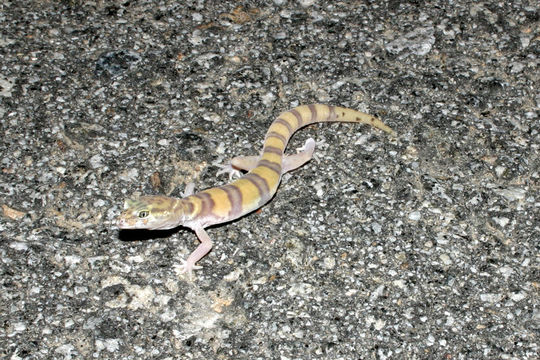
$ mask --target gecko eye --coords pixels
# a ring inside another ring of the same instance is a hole
[[[145,218],[149,216],[149,211],[145,210],[141,211],[140,211],[138,215],[139,218]]]

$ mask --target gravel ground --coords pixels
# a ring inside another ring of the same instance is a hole
[[[537,359],[540,345],[539,206],[539,55],[540,43],[539,10],[537,2],[395,1],[136,1],[3,1],[0,7],[0,117],[2,130],[0,188],[0,358],[14,359]],[[195,181],[198,190],[227,182],[226,176],[216,176],[218,166],[234,155],[257,154],[270,121],[285,109],[316,102],[352,107],[378,116],[398,133],[397,139],[363,125],[322,124],[299,131],[287,151],[292,152],[309,137],[317,139],[317,158],[285,177],[273,201],[248,217],[207,230],[216,244],[191,283],[177,273],[177,266],[197,245],[195,234],[185,228],[159,232],[119,231],[114,224],[126,198],[139,194],[166,194],[179,197],[187,182]]]

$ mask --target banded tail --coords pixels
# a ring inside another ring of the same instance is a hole
[[[320,122],[349,122],[369,124],[390,134],[395,135],[394,131],[377,118],[368,114],[347,108],[317,104],[312,104],[297,107],[281,114],[270,126],[267,132],[261,154],[254,168],[241,178],[222,188],[228,192],[234,191],[235,197],[241,199],[241,211],[234,214],[236,217],[241,216],[258,208],[271,199],[277,190],[282,175],[289,170],[283,168],[283,163],[288,157],[284,155],[284,151],[292,135],[299,129],[310,124]],[[293,169],[301,165],[290,167]]]

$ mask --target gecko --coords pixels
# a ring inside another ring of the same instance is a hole
[[[301,166],[312,158],[316,143],[312,138],[308,139],[298,153],[284,156],[284,151],[291,136],[299,129],[310,124],[320,122],[347,122],[368,124],[395,136],[393,130],[376,117],[354,110],[342,107],[318,104],[299,106],[280,114],[271,124],[266,134],[261,152],[256,156],[241,156],[233,158],[227,167],[226,172],[242,170],[248,173],[228,184],[208,189],[195,193],[192,184],[187,186],[182,198],[162,196],[142,196],[136,199],[125,200],[124,209],[117,221],[117,226],[121,229],[135,229],[162,230],[184,226],[194,231],[200,242],[198,246],[179,267],[179,273],[186,273],[191,278],[193,270],[202,268],[195,264],[212,249],[212,241],[205,229],[210,226],[231,221],[243,216],[259,208],[272,199],[278,188],[282,175]]]

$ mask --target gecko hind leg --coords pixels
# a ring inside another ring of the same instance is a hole
[[[259,156],[238,156],[231,159],[231,164],[234,168],[239,169],[245,171],[249,171],[256,167],[258,160],[259,160]]]
[[[225,165],[217,165],[220,169],[216,175],[218,176],[221,174],[228,174],[230,179],[241,176],[241,171],[239,170],[245,171],[249,171],[256,167],[257,162],[260,156],[238,156],[231,159],[229,163]]]
[[[297,154],[289,155],[284,156],[282,163],[282,174],[300,167],[312,158],[315,147],[315,139],[309,138]],[[260,156],[238,156],[231,159],[228,165],[217,165],[222,169],[218,171],[217,175],[224,173],[228,173],[230,178],[241,175],[239,170],[246,171],[250,171],[257,166]]]
[[[311,159],[313,155],[315,148],[315,140],[311,138],[308,138],[303,147],[299,149],[301,151],[296,154],[285,156],[282,162],[282,174],[284,174],[299,167],[303,165]]]

